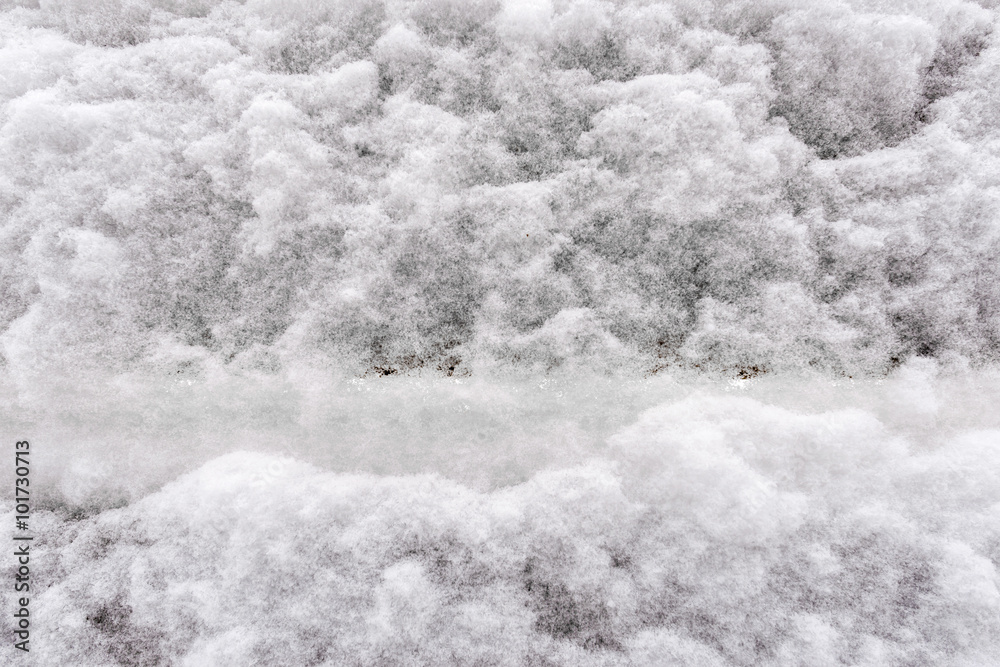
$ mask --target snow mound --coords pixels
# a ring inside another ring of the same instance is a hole
[[[49,581],[36,606],[38,664],[315,665],[912,665],[982,665],[1000,662],[1000,430],[942,431],[936,444],[914,440],[899,426],[863,409],[796,410],[741,396],[699,394],[653,408],[611,438],[607,453],[576,466],[542,471],[520,485],[480,492],[436,475],[387,476],[336,474],[287,457],[241,452],[221,456],[131,505],[76,522],[47,515],[36,547]]]

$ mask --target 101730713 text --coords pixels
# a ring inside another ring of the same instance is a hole
[[[30,638],[30,614],[29,610],[30,594],[30,547],[33,537],[26,534],[29,529],[30,507],[29,477],[30,473],[29,463],[30,445],[28,441],[16,441],[15,448],[15,515],[14,556],[16,560],[14,572],[15,609],[13,613],[14,617],[14,648],[28,653]]]

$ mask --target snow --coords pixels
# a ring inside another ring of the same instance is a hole
[[[39,665],[1000,665],[1000,223],[999,44],[994,3],[959,0],[738,1],[642,0],[0,0],[0,420],[9,436],[32,441],[34,661]]]
[[[846,388],[815,380],[774,383],[753,380],[725,389],[689,380],[669,387],[645,385],[635,393],[653,407],[603,408],[613,434],[581,455],[545,457],[535,451],[522,480],[462,481],[435,472],[371,474],[361,462],[319,466],[303,459],[322,457],[299,442],[297,455],[243,451],[221,455],[127,505],[73,519],[70,488],[39,517],[35,550],[46,588],[37,599],[39,664],[132,664],[124,651],[140,651],[145,661],[175,664],[373,664],[390,656],[404,664],[643,664],[726,665],[851,664],[989,664],[1000,658],[1000,476],[1000,427],[995,416],[962,421],[963,394],[997,390],[996,376],[980,378],[982,384],[917,366],[904,368],[887,383]],[[530,431],[548,433],[534,448],[559,450],[558,431],[594,416],[585,387],[563,380],[559,425],[537,418]],[[468,428],[496,403],[455,385],[444,391],[469,410],[453,418]],[[900,415],[895,383],[904,383],[923,398]],[[521,387],[521,413],[548,389]],[[81,478],[81,470],[67,470],[63,481]],[[478,455],[482,466],[504,464]],[[426,403],[445,410],[441,397]]]

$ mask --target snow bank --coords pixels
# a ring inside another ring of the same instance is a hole
[[[618,665],[1000,665],[997,565],[1000,561],[1000,450],[996,364],[1000,358],[1000,57],[994,3],[953,0],[746,1],[458,0],[0,0],[0,421],[33,442],[38,576],[36,655],[39,664]]]
[[[786,386],[749,381],[726,390],[688,387],[622,426],[584,461],[543,465],[524,482],[476,489],[438,474],[379,475],[329,472],[291,457],[237,451],[215,459],[132,504],[81,519],[68,517],[66,504],[38,517],[37,564],[45,591],[32,603],[38,619],[37,664],[338,665],[404,664],[725,665],[985,665],[1000,660],[1000,428],[985,412],[966,418],[976,386],[934,377],[934,368],[916,366],[883,385],[838,392],[816,383]],[[899,405],[900,388],[909,388],[912,396]]]
[[[914,355],[992,363],[1000,337],[998,187],[995,10],[961,0],[838,3],[822,8],[799,2],[470,2],[215,2],[211,0],[7,0],[0,4],[0,363],[22,388],[74,384],[79,375],[144,372],[169,375],[208,363],[278,369],[308,357],[363,375],[427,371],[450,375],[503,366],[542,372],[565,367],[653,370],[681,366],[731,372],[812,368],[849,375],[882,374]]]

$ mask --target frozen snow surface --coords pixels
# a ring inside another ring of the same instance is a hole
[[[658,377],[632,382],[589,377],[551,377],[542,382],[402,377],[344,380],[312,396],[260,400],[273,406],[265,420],[251,401],[238,408],[227,400],[236,390],[203,392],[202,411],[184,410],[186,423],[166,427],[148,406],[133,403],[132,425],[120,414],[109,424],[98,414],[28,427],[36,454],[33,562],[33,658],[40,665],[845,665],[992,665],[1000,663],[1000,432],[1000,378],[995,371],[950,373],[921,360],[880,381],[767,378],[720,381]],[[0,631],[12,631],[10,615],[2,616]]]
[[[352,425],[380,452],[413,450],[405,439],[440,422],[480,438],[504,420],[498,402],[519,415],[534,446],[487,437],[472,458],[459,437],[441,435],[467,462],[452,474],[403,472],[438,467],[449,446],[434,443],[391,462],[343,456],[357,447],[334,436],[321,448],[301,440],[294,457],[261,449],[225,454],[123,507],[88,510],[79,477],[101,470],[67,461],[60,479],[48,481],[47,510],[36,514],[33,568],[41,594],[32,601],[36,664],[53,665],[792,665],[994,665],[1000,658],[1000,417],[988,408],[1000,399],[997,375],[948,377],[930,364],[917,364],[876,385],[750,380],[719,387],[717,383],[650,381],[619,391],[619,404],[596,406],[593,383],[563,380],[470,394],[462,380],[438,380],[436,389],[397,377],[375,380],[393,396],[356,396],[341,402],[341,412],[431,390],[434,399],[407,415],[424,426]],[[134,480],[125,457],[171,457],[173,453],[108,443],[106,452],[90,452],[113,481]],[[600,443],[569,442],[574,428],[583,435],[615,431]],[[307,435],[300,411],[279,428]],[[371,474],[379,466],[397,466],[397,474]],[[66,445],[63,459],[82,454]],[[112,482],[93,483],[92,494]]]
[[[5,440],[31,439],[34,546],[32,662],[36,665],[1000,665],[1000,34],[993,0],[631,0],[0,0],[0,418]]]
[[[709,2],[486,0],[94,0],[0,1],[0,361],[20,385],[76,384],[80,375],[129,372],[196,373],[213,364],[272,371],[308,357],[362,374],[404,373],[419,368],[448,375],[510,365],[542,372],[563,366],[648,371],[684,366],[744,373],[809,368],[850,375],[883,373],[914,355],[983,363],[997,361],[1000,344],[1000,55],[993,9],[962,0]]]

